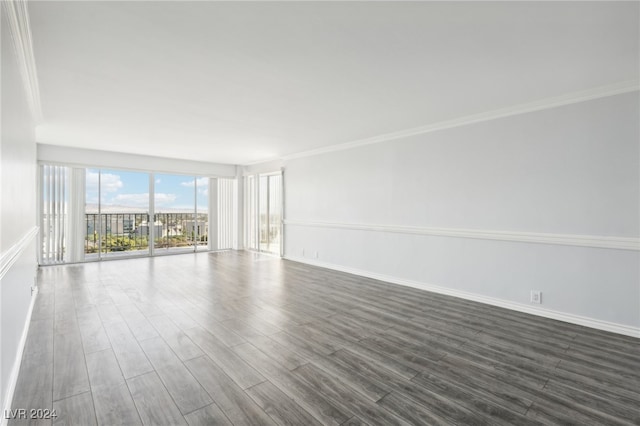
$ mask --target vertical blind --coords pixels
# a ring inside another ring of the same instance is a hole
[[[218,189],[217,193],[218,197],[218,244],[217,249],[230,249],[237,246],[237,213],[236,180],[232,179],[218,178]]]
[[[245,247],[256,250],[259,249],[258,238],[258,231],[257,198],[257,193],[256,176],[245,176],[245,214],[244,218],[245,226],[245,230],[244,234],[246,239],[245,243]]]
[[[69,170],[67,167],[52,165],[42,165],[40,168],[40,175],[41,197],[40,201],[41,235],[40,264],[50,264],[61,263],[65,261],[65,255],[68,200],[67,190],[69,174]]]

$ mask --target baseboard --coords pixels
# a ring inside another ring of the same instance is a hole
[[[27,314],[26,320],[18,347],[17,356],[10,376],[9,383],[5,397],[5,401],[0,422],[0,426],[7,426],[9,420],[6,415],[6,414],[11,408],[13,398],[20,370],[24,350],[31,320],[32,313],[38,293],[37,288],[33,294]]]
[[[286,260],[302,263],[347,273],[405,286],[451,296],[526,313],[574,324],[633,337],[640,338],[640,328],[600,320],[582,316],[537,307],[463,291],[416,281],[385,275],[372,272],[296,256],[284,256]]]

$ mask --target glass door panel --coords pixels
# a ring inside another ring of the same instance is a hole
[[[87,169],[85,177],[85,227],[86,231],[85,238],[85,245],[84,247],[86,260],[95,260],[99,258],[99,253],[101,244],[101,240],[99,230],[99,225],[101,222],[99,215],[99,196],[100,190],[99,186],[100,176],[100,171],[96,169]]]
[[[247,247],[274,254],[280,255],[282,243],[282,213],[283,197],[282,190],[283,186],[281,173],[247,177],[246,184],[247,196],[246,200],[247,240]]]
[[[258,201],[259,209],[259,251],[269,251],[268,225],[269,221],[269,208],[268,201],[269,203],[268,192],[269,188],[268,183],[268,176],[260,176],[259,181],[259,203]]]
[[[87,169],[85,177],[85,243],[84,248],[86,260],[124,256],[149,255],[148,231],[146,227],[149,216],[149,173],[109,170]]]
[[[269,231],[268,236],[268,246],[267,251],[276,254],[280,254],[281,240],[281,230],[282,190],[282,175],[272,175],[268,177],[268,194],[269,199],[268,206],[269,210],[268,219],[268,227]]]
[[[194,177],[178,175],[160,174],[154,174],[154,207],[155,211],[154,224],[154,254],[160,254],[174,252],[194,251],[197,237],[197,229],[195,223],[195,202],[196,182]]]
[[[209,178],[205,177],[200,177],[195,179],[196,191],[196,213],[195,234],[196,250],[208,250],[209,228]]]

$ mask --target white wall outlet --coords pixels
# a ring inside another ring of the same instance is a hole
[[[305,255],[305,250],[303,247],[302,252],[302,257],[306,256]]]
[[[542,293],[539,291],[531,290],[530,298],[530,302],[533,303],[537,304],[541,304],[541,299]]]
[[[316,259],[320,256],[319,255],[318,251],[315,251],[315,257]]]

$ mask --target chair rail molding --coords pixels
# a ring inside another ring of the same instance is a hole
[[[2,279],[21,255],[38,233],[40,227],[34,226],[17,242],[0,255],[0,280]]]
[[[362,224],[338,222],[308,221],[286,219],[283,223],[287,226],[293,226],[340,229],[406,234],[490,240],[495,240],[528,243],[547,244],[599,248],[640,251],[640,237],[620,237],[588,235],[506,231],[453,228],[423,227],[371,224]]]

